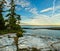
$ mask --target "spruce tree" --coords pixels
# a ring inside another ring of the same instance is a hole
[[[5,28],[5,24],[3,16],[3,12],[5,11],[3,11],[5,0],[0,0],[0,30],[3,30]]]
[[[14,11],[16,11],[15,7],[16,7],[14,0],[11,0],[10,7],[11,8],[7,11],[10,12],[6,15],[8,18],[9,25],[7,25],[11,28],[9,29],[16,30],[21,28],[19,24],[16,24],[19,22],[20,24],[20,19],[21,21],[20,16],[21,15],[16,14],[16,12]]]

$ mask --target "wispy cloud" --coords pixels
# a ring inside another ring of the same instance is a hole
[[[10,0],[4,0],[8,3],[5,3],[5,10],[9,9],[10,7]]]
[[[4,0],[7,2],[6,5],[7,6],[9,6],[10,2],[10,0]]]
[[[30,2],[27,1],[25,0],[14,0],[16,5],[20,5],[21,7],[16,7],[16,9],[19,11],[23,8],[28,8],[30,6]],[[7,9],[11,8],[9,6],[10,6],[10,0],[6,0],[7,4],[4,5],[7,5],[5,7],[7,11]],[[23,7],[21,8],[21,7]]]
[[[18,6],[19,4],[22,8],[26,7],[29,7],[30,6],[30,2],[29,2],[25,0],[17,0],[16,3]]]
[[[22,7],[27,7],[31,4],[30,3],[25,1],[21,1],[20,4]]]
[[[60,5],[58,6],[57,7],[56,5],[55,10],[60,9]]]
[[[46,12],[53,10],[53,8],[48,8],[40,11],[41,13]]]
[[[28,11],[35,15],[38,15],[38,12],[36,8],[32,8]]]
[[[26,0],[13,0],[17,2],[14,3],[18,5],[22,7],[16,7],[16,8],[18,11],[22,10],[23,7],[27,12],[33,13],[31,14],[35,15],[39,15],[38,14],[37,8],[33,7],[32,7],[30,2]],[[10,0],[5,0],[7,1],[6,7],[8,9],[11,7],[7,7],[8,6],[10,5]]]
[[[49,12],[49,11],[53,11],[53,7],[49,7],[51,8],[47,8],[45,9],[40,11],[40,13]],[[56,6],[55,9],[55,11],[54,12],[59,9],[60,9],[60,6]]]
[[[27,24],[25,25],[60,25],[60,16],[59,18],[60,14],[57,14],[52,17],[47,16],[45,15],[41,15],[41,14],[37,16],[36,15],[34,19],[29,19],[25,21],[21,21],[26,24],[23,25]]]
[[[29,1],[25,0],[20,0],[15,3],[19,5],[27,11],[35,15],[39,14],[38,13],[37,8],[35,8],[31,7],[31,3]]]

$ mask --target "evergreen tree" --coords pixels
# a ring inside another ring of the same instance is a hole
[[[5,0],[0,0],[0,30],[3,30],[5,26],[4,17],[3,19],[3,14],[1,14],[5,11],[3,11]]]
[[[8,23],[10,24],[6,25],[9,27],[10,30],[16,31],[14,30],[18,31],[14,33],[18,33],[15,35],[18,36],[13,39],[15,39],[15,43],[16,45],[17,51],[19,50],[18,45],[18,41],[19,37],[22,37],[23,36],[22,32],[23,34],[23,31],[20,25],[19,26],[20,22],[20,19],[21,21],[20,15],[16,14],[16,12],[14,11],[16,11],[15,7],[16,7],[14,0],[11,0],[10,5],[10,9],[8,11],[9,13],[5,16],[8,17]]]
[[[6,15],[8,18],[9,25],[8,25],[10,29],[14,30],[17,29],[15,30],[22,28],[18,25],[20,24],[16,24],[19,22],[20,23],[21,18],[20,20],[20,15],[19,15],[14,12],[16,11],[15,8],[16,6],[14,0],[11,0],[10,7],[11,8],[7,11],[11,12]]]

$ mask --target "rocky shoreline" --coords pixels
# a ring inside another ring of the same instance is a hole
[[[24,37],[20,37],[18,41],[18,43],[19,51],[60,51],[60,40],[59,40],[52,38],[43,37],[42,35],[42,37],[30,36],[22,36]],[[10,34],[2,35],[0,37],[0,51],[16,51],[17,50],[14,42],[14,37],[16,37],[16,36],[15,32],[14,34]]]

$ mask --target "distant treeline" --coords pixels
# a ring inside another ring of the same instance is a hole
[[[29,28],[25,27],[27,28],[23,27],[23,29],[45,29],[56,30],[60,30],[60,27],[56,27],[44,28]]]

